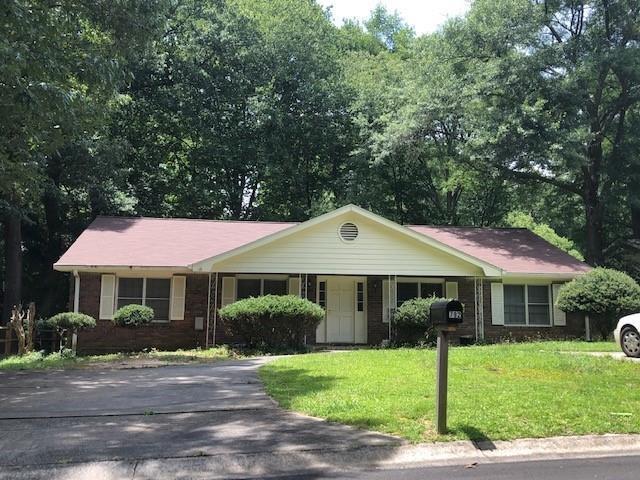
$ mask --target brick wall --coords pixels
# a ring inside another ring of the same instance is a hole
[[[185,319],[164,324],[154,324],[134,329],[113,326],[111,320],[98,320],[96,328],[79,333],[78,350],[83,353],[125,351],[133,351],[148,348],[168,349],[191,348],[205,345],[205,333],[194,329],[195,317],[202,317],[206,323],[207,312],[208,274],[187,274],[185,309]],[[484,320],[485,340],[492,342],[511,339],[516,340],[544,338],[555,339],[584,337],[584,319],[582,315],[568,314],[566,327],[531,327],[493,326],[491,320],[491,294],[490,283],[484,280]],[[367,281],[367,336],[369,345],[378,345],[388,338],[388,324],[382,321],[382,284],[386,276],[368,276]],[[473,278],[458,278],[452,277],[445,280],[458,282],[459,299],[465,306],[464,321],[452,336],[453,343],[459,342],[462,338],[475,339],[475,298]],[[100,274],[80,273],[80,311],[97,319],[99,314],[100,290]],[[231,336],[222,321],[218,317],[215,332],[216,344],[241,343],[242,339]],[[308,299],[316,302],[316,275],[308,275]],[[220,308],[222,299],[222,279],[226,274],[220,274],[217,285],[217,307]],[[307,334],[307,344],[315,344],[315,328]],[[71,279],[70,305],[73,306],[73,283]],[[212,307],[210,328],[213,332],[213,311]],[[214,299],[212,291],[212,304]]]
[[[580,314],[566,314],[566,326],[538,327],[528,327],[510,326],[492,325],[491,296],[491,287],[490,282],[484,280],[484,320],[485,340],[489,342],[497,342],[511,340],[519,341],[524,340],[547,339],[569,339],[584,338],[585,334],[585,328],[584,315]]]
[[[195,316],[203,316],[206,320],[206,310],[208,275],[187,275],[185,306],[185,319],[178,321],[171,321],[167,323],[153,323],[149,325],[137,328],[116,327],[110,320],[99,319],[100,290],[101,274],[80,273],[80,311],[97,319],[97,326],[93,329],[79,332],[78,339],[78,351],[82,353],[96,353],[126,351],[135,351],[147,348],[153,348],[169,350],[180,348],[192,348],[205,345],[204,332],[194,330]]]

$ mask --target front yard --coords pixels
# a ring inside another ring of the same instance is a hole
[[[66,357],[56,353],[45,355],[39,352],[33,352],[22,357],[16,356],[0,359],[0,370],[24,370],[58,368],[81,368],[113,366],[159,366],[167,364],[179,363],[210,362],[237,357],[237,353],[223,346],[206,349],[196,349],[169,351],[150,350],[146,352],[128,353],[119,353],[70,357]]]
[[[402,436],[414,442],[462,439],[486,439],[495,440],[577,434],[640,433],[640,364],[567,352],[584,351],[617,351],[614,343],[538,342],[526,344],[508,344],[454,348],[450,349],[449,394],[449,435],[438,436],[434,429],[435,351],[414,349],[374,350],[314,354],[283,358],[262,367],[260,373],[268,392],[285,408],[342,423]]]

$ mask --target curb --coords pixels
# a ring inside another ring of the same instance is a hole
[[[640,435],[612,435],[600,435],[557,437],[508,441],[461,441],[444,443],[390,446],[373,446],[351,449],[329,450],[325,449],[226,454],[209,456],[192,456],[172,458],[103,461],[75,464],[36,465],[5,468],[0,475],[0,479],[47,478],[113,480],[125,478],[158,480],[169,479],[210,479],[258,477],[262,478],[274,475],[316,472],[322,474],[360,470],[411,468],[464,465],[473,467],[479,464],[588,458],[640,455]]]

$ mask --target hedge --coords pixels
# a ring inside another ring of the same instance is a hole
[[[43,322],[47,327],[54,328],[60,330],[69,330],[76,331],[82,329],[95,327],[97,321],[92,317],[85,314],[73,312],[62,312],[51,317]]]
[[[279,296],[274,294],[243,299],[226,306],[219,311],[222,320],[228,333],[239,337],[252,347],[301,347],[304,343],[304,336],[315,329],[325,316],[324,310],[316,304],[308,300],[292,295]]]
[[[120,308],[114,313],[112,321],[116,326],[131,327],[136,327],[150,323],[154,318],[154,311],[151,307],[135,304],[129,304]]]
[[[430,308],[433,303],[443,299],[433,296],[425,298],[416,298],[405,301],[394,313],[392,322],[394,329],[394,343],[402,345],[433,344],[437,338],[431,322],[430,315]]]
[[[596,268],[564,285],[560,290],[557,301],[557,307],[566,312],[577,312],[589,315],[594,322],[594,326],[599,332],[603,338],[607,338],[611,333],[618,318],[627,314],[640,311],[640,286],[635,280],[625,273],[616,270],[604,268]]]

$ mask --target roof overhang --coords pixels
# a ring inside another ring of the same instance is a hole
[[[192,269],[185,266],[152,266],[134,265],[130,266],[116,265],[62,265],[54,264],[54,270],[64,272],[72,272],[76,271],[83,272],[108,273],[122,273],[143,271],[148,272],[155,272],[188,273],[192,273]]]
[[[354,205],[348,205],[267,236],[224,253],[194,263],[188,266],[195,272],[209,272],[215,269],[215,265],[258,248],[300,232],[347,213],[354,213],[431,247],[463,260],[481,269],[486,276],[502,276],[503,271],[495,266],[436,240],[426,235],[422,234]]]

